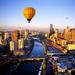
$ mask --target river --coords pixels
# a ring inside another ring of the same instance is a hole
[[[17,74],[22,75],[38,75],[39,71],[40,71],[40,67],[42,63],[43,62],[36,62],[38,61],[34,62],[33,61],[29,62],[30,61],[25,62],[21,61],[22,62],[15,62],[17,63],[14,62],[15,58],[13,61],[8,64],[10,65],[7,64],[4,66],[0,72],[1,74],[6,75],[19,75]],[[37,56],[44,57],[44,47],[40,42],[34,41],[34,45],[33,50],[32,50],[30,55],[26,56],[26,55],[21,56],[21,58],[31,58],[33,54],[34,59],[35,58],[39,57]],[[20,58],[20,57],[19,56],[19,58]]]

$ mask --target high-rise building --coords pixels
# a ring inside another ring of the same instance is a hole
[[[15,31],[13,31],[11,35],[11,40],[14,41],[15,46],[14,44],[14,47],[16,51],[18,47],[18,43],[17,45],[18,41],[19,37],[20,39],[19,31],[17,30]]]
[[[55,33],[58,38],[59,35],[59,29],[55,29]]]
[[[71,38],[71,41],[75,41],[75,27],[74,29],[70,29],[71,35],[70,34]]]
[[[0,44],[2,44],[2,36],[0,36]]]
[[[29,30],[25,30],[24,33],[24,39],[28,39],[27,38],[29,34]]]
[[[54,34],[54,31],[53,24],[50,24],[50,35]]]
[[[18,49],[23,49],[24,47],[24,42],[23,38],[22,38],[18,40]]]
[[[18,41],[18,40],[20,36],[19,35],[19,31],[15,30],[17,31],[13,31],[11,35],[12,41]]]
[[[7,32],[5,32],[4,35],[4,40],[5,40],[9,37],[9,33]]]
[[[67,40],[69,40],[69,27],[68,27],[64,29],[63,38]]]
[[[2,32],[2,39],[4,39],[4,32]]]
[[[2,44],[2,32],[0,32],[0,44]]]
[[[13,41],[10,41],[10,52],[14,51],[15,49],[15,45]]]
[[[64,39],[68,40],[69,41],[75,41],[75,28],[69,29],[69,28],[68,26],[65,30],[64,28],[64,32],[63,35]]]

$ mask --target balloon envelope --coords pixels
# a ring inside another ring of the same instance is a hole
[[[28,8],[24,8],[24,12],[22,13],[24,13],[24,17],[28,20],[29,23],[34,16],[35,14],[35,9],[31,7],[26,7]]]

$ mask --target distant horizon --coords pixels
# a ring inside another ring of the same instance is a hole
[[[49,32],[50,30],[50,24],[49,27],[43,28],[45,27],[39,28],[41,27],[35,27],[37,26],[33,27],[31,25],[31,28],[29,24],[29,27],[25,28],[27,27],[24,28],[24,26],[22,27],[19,26],[18,28],[14,26],[16,26],[17,25],[10,27],[1,27],[0,25],[0,31],[9,31],[22,30],[27,30],[34,31],[45,32]],[[70,28],[71,29],[75,28],[75,27],[69,27],[68,24],[65,28],[64,26],[63,28],[58,27],[54,27],[55,25],[53,23],[53,28],[55,29],[59,29],[59,31],[62,31],[66,28],[67,28],[67,26]],[[12,29],[12,27],[13,27],[13,28]],[[34,30],[34,28],[35,28],[35,29]]]

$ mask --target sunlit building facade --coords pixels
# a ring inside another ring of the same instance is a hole
[[[24,39],[28,39],[27,38],[29,34],[29,30],[25,30],[24,33],[23,37],[24,35]]]
[[[24,47],[24,42],[23,38],[22,38],[18,40],[18,49],[23,49]]]
[[[75,41],[75,27],[74,29],[70,29],[71,35],[71,41]]]
[[[33,35],[31,36],[35,36],[39,33],[37,31],[33,31],[31,34]]]
[[[0,36],[0,44],[2,44],[2,36]]]
[[[67,45],[67,40],[66,39],[62,39],[58,38],[56,41],[56,43],[62,46],[63,47]]]
[[[45,38],[46,36],[48,39],[49,35],[49,32],[46,32],[45,34]]]
[[[63,36],[64,39],[69,40],[69,27],[68,27],[64,29]]]
[[[67,47],[68,50],[75,50],[75,44],[68,44]]]
[[[14,51],[15,50],[15,46],[14,41],[10,41],[10,52]]]
[[[12,41],[17,41],[20,36],[19,35],[19,31],[15,30],[17,31],[13,31],[11,35]]]
[[[4,40],[7,40],[5,39],[9,38],[9,34],[10,33],[6,32],[4,34]]]

